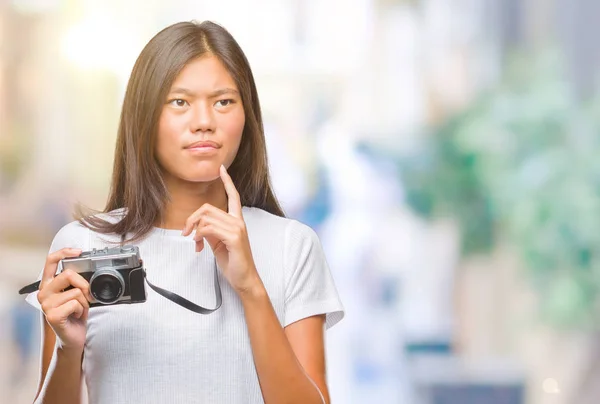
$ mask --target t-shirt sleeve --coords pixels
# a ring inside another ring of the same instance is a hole
[[[48,254],[50,254],[63,248],[79,248],[85,251],[87,238],[85,236],[87,233],[87,228],[84,227],[77,222],[73,222],[66,225],[57,232],[51,244]],[[25,299],[28,304],[41,311],[41,307],[37,298],[38,290],[27,295]],[[43,265],[46,263],[41,263],[42,267],[36,280],[37,281],[41,280],[44,270]]]
[[[305,318],[317,315],[326,314],[326,328],[330,328],[344,317],[344,310],[330,270],[318,236],[310,227],[292,219],[286,228],[285,253],[284,262],[286,279],[285,292],[286,300],[285,304],[284,327]]]

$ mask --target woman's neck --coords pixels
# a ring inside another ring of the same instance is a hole
[[[169,193],[170,199],[167,203],[160,222],[155,224],[156,227],[168,229],[178,229],[183,230],[186,221],[190,215],[200,208],[203,204],[208,203],[227,212],[227,197],[222,180],[218,178],[212,182],[198,183],[194,183],[179,181],[167,181],[167,188]]]

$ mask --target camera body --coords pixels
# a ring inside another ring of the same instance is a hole
[[[126,245],[121,247],[98,249],[82,252],[79,257],[66,258],[61,261],[63,271],[69,269],[78,273],[90,283],[90,293],[94,300],[90,303],[90,307],[103,306],[130,303],[141,303],[146,301],[145,277],[142,260],[137,246]]]

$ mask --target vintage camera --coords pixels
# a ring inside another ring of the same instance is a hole
[[[140,303],[145,302],[147,297],[145,286],[146,282],[156,293],[189,310],[201,314],[211,314],[220,308],[222,304],[222,295],[220,286],[216,258],[214,264],[214,282],[216,301],[215,308],[207,308],[197,305],[174,293],[156,286],[146,280],[146,275],[140,255],[138,247],[129,245],[119,247],[99,249],[83,252],[78,257],[66,258],[60,261],[59,267],[63,271],[69,269],[80,274],[89,284],[93,301],[89,302],[91,307],[131,303]],[[41,280],[20,288],[19,294],[29,294],[39,290]],[[66,290],[74,288],[70,286]]]
[[[63,271],[69,269],[78,273],[89,282],[91,295],[95,301],[90,302],[90,307],[130,303],[141,303],[146,301],[145,277],[143,266],[138,247],[129,245],[119,247],[98,249],[82,252],[80,256],[61,260]]]

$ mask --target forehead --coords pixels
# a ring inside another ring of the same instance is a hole
[[[199,57],[187,63],[174,81],[172,87],[181,87],[196,91],[210,91],[219,88],[229,87],[238,90],[233,78],[220,60],[214,56],[210,55]]]

